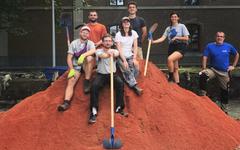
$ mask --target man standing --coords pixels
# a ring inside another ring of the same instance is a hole
[[[136,31],[139,37],[138,38],[138,47],[137,58],[139,59],[143,59],[142,44],[145,39],[147,35],[147,28],[145,22],[145,20],[141,17],[137,16],[137,3],[134,1],[130,1],[128,4],[128,9],[130,21],[132,28],[132,29]]]
[[[96,48],[100,46],[101,46],[102,42],[102,40],[101,40],[104,35],[107,34],[107,31],[105,26],[104,25],[97,22],[98,18],[98,15],[96,11],[94,10],[93,10],[89,12],[89,16],[88,17],[89,21],[87,25],[91,30],[90,37],[89,35],[89,40],[93,41],[96,47]]]
[[[207,81],[216,77],[218,81],[218,83],[221,89],[221,95],[220,99],[221,105],[222,110],[226,112],[227,114],[228,95],[229,77],[228,73],[235,69],[235,67],[237,64],[239,57],[239,55],[237,51],[231,44],[224,42],[225,38],[225,36],[224,32],[217,32],[216,35],[216,41],[208,44],[205,49],[203,53],[202,66],[202,71],[199,73],[200,77],[199,83],[200,89],[201,90],[199,94],[199,95],[204,96],[206,95],[207,85]],[[230,55],[234,55],[234,60],[232,65],[229,64],[229,59]],[[208,70],[206,67],[208,58],[210,58],[210,67]]]
[[[99,92],[101,88],[105,85],[110,83],[110,75],[111,71],[110,66],[110,57],[114,57],[113,67],[114,79],[114,86],[116,98],[116,107],[115,111],[116,113],[120,113],[122,115],[128,115],[123,111],[124,107],[124,99],[123,101],[124,93],[124,84],[120,77],[116,74],[115,75],[116,69],[116,60],[115,58],[119,56],[119,52],[115,49],[110,49],[113,44],[113,40],[111,36],[112,35],[106,34],[102,39],[103,43],[103,47],[101,49],[97,49],[96,52],[96,56],[99,58],[96,73],[97,71],[96,77],[93,82],[91,89],[90,102],[90,114],[89,123],[95,123],[96,121],[97,114],[98,108],[98,104]]]
[[[69,69],[67,86],[65,91],[65,95],[64,100],[62,104],[58,106],[58,111],[64,111],[68,109],[70,107],[71,101],[72,95],[73,97],[74,88],[81,74],[82,69],[84,70],[85,74],[85,80],[89,80],[92,72],[92,62],[94,58],[92,55],[95,53],[95,47],[93,42],[89,40],[88,39],[90,31],[91,31],[89,27],[85,26],[83,26],[80,30],[79,35],[79,39],[74,40],[70,45],[68,50],[67,61],[68,67]],[[85,91],[90,89],[90,85],[87,86],[88,87],[84,87],[84,93]],[[87,85],[85,83],[84,86],[86,86]]]

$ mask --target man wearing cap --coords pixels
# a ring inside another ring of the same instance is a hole
[[[147,26],[146,28],[145,20],[141,17],[137,16],[137,3],[135,1],[131,1],[129,2],[128,3],[128,9],[130,21],[132,28],[132,29],[136,31],[139,36],[138,39],[138,50],[137,55],[138,59],[143,59],[142,44],[145,39],[147,35]]]
[[[93,41],[95,45],[96,48],[100,46],[101,46],[102,42],[101,38],[106,34],[107,34],[107,32],[106,27],[102,24],[97,22],[98,18],[98,15],[96,11],[95,10],[91,10],[89,13],[88,18],[89,21],[87,25],[91,30],[91,32],[89,36],[89,40]]]
[[[95,52],[95,47],[93,42],[89,40],[88,41],[89,34],[91,30],[88,26],[83,26],[80,30],[79,35],[79,39],[72,41],[69,47],[68,52],[67,58],[67,62],[69,69],[67,87],[66,87],[64,100],[62,104],[58,106],[58,111],[63,111],[67,110],[70,106],[72,95],[73,97],[74,88],[81,74],[82,70],[84,70],[85,74],[85,80],[89,80],[91,76],[93,65],[92,67],[93,56],[92,56]],[[90,89],[90,84],[89,87],[88,87],[84,87],[84,92],[86,92],[86,88],[88,91],[88,88]]]

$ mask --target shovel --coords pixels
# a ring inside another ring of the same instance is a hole
[[[146,76],[148,64],[150,52],[152,40],[152,34],[154,33],[158,26],[158,23],[155,23],[150,27],[149,32],[148,36],[149,34],[148,41],[147,56],[146,57],[144,71],[144,76]]]
[[[115,130],[114,125],[114,96],[113,89],[114,85],[113,80],[113,56],[111,56],[110,59],[110,83],[111,99],[111,122],[110,135],[110,139],[104,139],[103,143],[103,147],[106,149],[120,149],[122,146],[121,140],[119,139],[115,139],[114,134]]]

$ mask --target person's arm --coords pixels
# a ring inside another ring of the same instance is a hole
[[[84,58],[88,56],[90,56],[94,54],[95,54],[96,50],[94,43],[92,41],[88,41],[88,43],[86,43],[90,45],[87,45],[87,48],[90,49],[86,52],[82,54]]]
[[[182,24],[182,29],[181,27],[182,31],[182,36],[178,37],[180,36],[177,37],[177,36],[172,39],[172,41],[178,40],[179,41],[188,41],[189,40],[189,36],[190,34],[186,26]]]
[[[143,43],[147,36],[147,27],[145,26],[143,27],[142,28],[142,40],[141,38],[142,41],[141,42]]]
[[[189,36],[184,36],[182,37],[175,37],[171,40],[173,41],[177,40],[184,41],[188,41],[189,40]]]
[[[98,57],[103,59],[108,58],[112,55],[114,56],[112,57],[118,57],[119,56],[119,52],[117,50],[111,49],[106,52],[102,52],[101,54],[97,55]]]
[[[138,38],[134,39],[133,48],[133,59],[135,59],[136,61],[138,49],[138,43],[137,39]]]
[[[126,59],[124,55],[123,56],[123,52],[120,42],[116,42],[116,46],[119,52],[119,55],[121,59],[123,62],[123,64],[126,69],[128,68],[128,64]]]
[[[228,67],[228,71],[230,71],[234,70],[236,65],[237,65],[239,58],[239,53],[237,52],[234,58],[234,60],[232,65]]]
[[[73,62],[72,64],[73,55],[71,54],[67,54],[67,64],[69,68],[69,69],[73,69]]]
[[[120,42],[116,42],[116,46],[119,52],[119,55],[123,62],[126,62],[126,59],[124,55],[123,56],[123,52]]]
[[[103,24],[102,26],[102,32],[100,36],[101,36],[101,38],[108,33],[107,32],[107,31],[105,26]],[[96,44],[95,42],[95,47],[97,47],[101,45],[102,44],[102,40],[98,41]]]
[[[152,40],[152,44],[160,43],[164,41],[166,38],[166,36],[164,34],[163,36],[156,40]]]
[[[239,54],[238,51],[234,58],[234,61],[232,66],[234,66],[234,68],[237,64],[239,59]]]
[[[98,41],[96,44],[95,42],[95,47],[97,47],[101,45],[102,44],[102,40]]]
[[[88,47],[86,48],[91,49],[86,52],[82,54],[81,55],[78,59],[78,63],[77,61],[78,65],[84,64],[83,63],[84,61],[87,56],[91,56],[91,55],[95,54],[96,50],[93,42],[92,41],[88,41],[90,42],[86,44],[90,44],[86,46]]]
[[[90,56],[94,54],[96,50],[97,49],[93,48],[91,49],[86,52],[82,54],[84,58],[88,56]]]
[[[202,70],[205,70],[207,66],[207,61],[208,57],[207,56],[203,56],[202,61]]]

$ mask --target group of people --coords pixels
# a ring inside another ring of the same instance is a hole
[[[98,104],[99,90],[106,84],[110,82],[110,57],[113,57],[114,88],[116,92],[116,101],[115,112],[125,116],[124,107],[124,81],[139,97],[144,91],[137,84],[137,78],[139,74],[139,60],[143,59],[142,44],[147,36],[147,29],[145,21],[142,17],[137,16],[137,3],[131,0],[128,4],[128,8],[129,16],[122,18],[119,27],[119,33],[117,31],[114,42],[111,35],[107,33],[107,31],[104,25],[97,22],[98,16],[97,11],[90,11],[88,17],[89,23],[79,29],[79,39],[74,40],[69,46],[67,58],[67,62],[69,69],[67,86],[65,92],[64,102],[58,106],[58,111],[65,111],[70,107],[75,85],[80,77],[81,73],[85,72],[84,89],[84,93],[90,93],[90,110],[89,123],[95,123],[99,108]],[[199,83],[201,91],[200,95],[205,97],[207,88],[207,81],[217,76],[221,89],[221,101],[224,107],[228,102],[228,87],[229,79],[228,72],[233,70],[237,64],[239,56],[238,52],[231,44],[224,42],[225,36],[224,32],[216,32],[216,41],[207,45],[203,53],[203,60]],[[179,14],[175,12],[170,14],[170,24],[160,38],[156,40],[150,39],[153,44],[160,43],[167,39],[169,44],[167,64],[169,72],[168,77],[168,82],[180,84],[178,69],[179,67],[179,60],[183,58],[185,51],[186,53],[189,37],[189,32],[185,25],[179,22],[180,18]],[[95,65],[96,67],[96,75],[91,85],[91,76]],[[230,66],[229,57],[230,54],[234,55],[234,62]],[[207,61],[210,57],[210,68],[207,70]],[[116,72],[118,67],[122,77],[122,79]],[[115,42],[116,49],[111,48]]]
[[[110,82],[110,57],[114,58],[113,68],[114,78],[114,87],[116,95],[116,106],[115,112],[125,116],[128,114],[124,112],[124,80],[131,89],[139,96],[144,92],[137,84],[137,77],[139,74],[139,66],[138,59],[143,59],[142,50],[141,45],[147,34],[147,30],[144,19],[136,15],[137,9],[137,4],[134,2],[129,2],[128,7],[129,17],[123,17],[120,26],[120,31],[117,33],[114,42],[111,35],[107,33],[106,27],[104,25],[97,22],[98,16],[97,11],[90,11],[88,16],[89,22],[79,30],[79,39],[72,41],[68,49],[67,62],[69,69],[68,80],[63,103],[58,106],[58,111],[65,111],[70,107],[72,98],[74,92],[74,88],[82,72],[85,72],[85,77],[83,87],[85,94],[90,93],[90,112],[89,123],[95,123],[99,107],[98,105],[99,91],[104,85]],[[91,76],[95,65],[96,67],[96,75],[91,84]],[[116,73],[117,65],[122,75],[123,79]],[[117,50],[112,48],[115,42]]]

